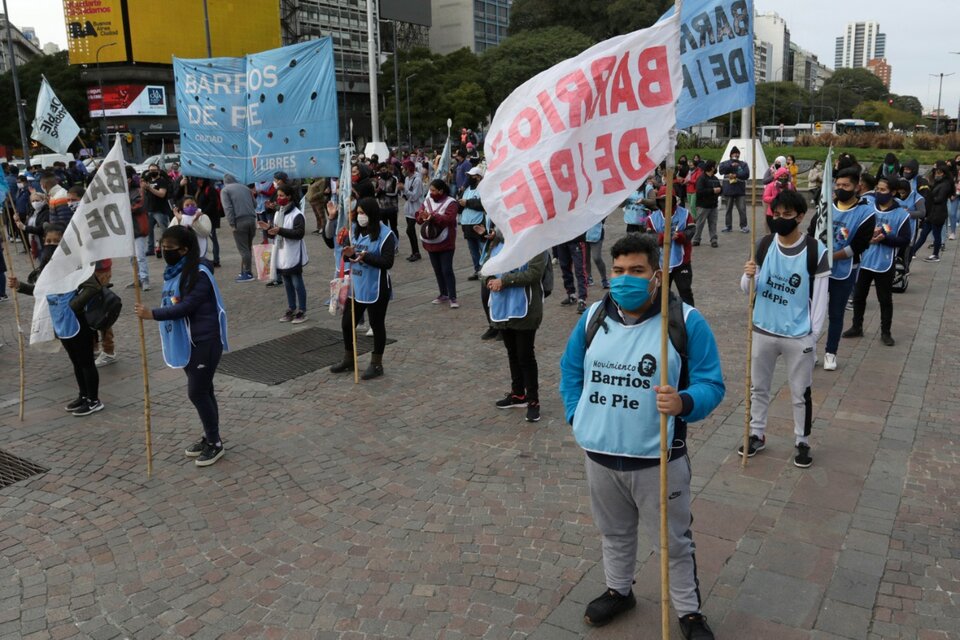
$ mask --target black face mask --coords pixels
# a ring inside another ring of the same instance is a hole
[[[788,236],[797,228],[799,221],[797,218],[787,219],[774,217],[769,220],[771,230],[781,236]]]
[[[905,180],[910,181],[913,177],[913,173],[904,171],[902,176]]]
[[[40,264],[44,264],[48,262],[52,257],[56,250],[57,246],[55,245],[43,245],[40,252]]]
[[[167,265],[174,266],[181,260],[183,256],[179,252],[173,251],[163,251],[163,256],[165,261]]]
[[[884,206],[891,202],[894,197],[892,193],[888,193],[882,194],[879,193],[875,194],[875,203],[880,206]]]
[[[835,189],[834,192],[837,202],[846,202],[855,196],[856,192],[852,190],[842,189]]]
[[[469,184],[473,187],[475,188],[479,183],[479,179],[475,178],[470,178],[469,180]]]

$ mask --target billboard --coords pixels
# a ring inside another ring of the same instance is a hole
[[[98,62],[127,62],[126,37],[123,19],[122,0],[64,0],[63,4],[70,64],[94,64]]]
[[[95,118],[104,117],[104,110],[107,117],[128,116],[167,116],[167,104],[164,86],[157,85],[126,85],[104,86],[102,100],[99,87],[90,87],[87,91],[87,98],[90,117]]]
[[[207,52],[203,2],[196,0],[166,0],[158,4],[155,0],[126,0],[132,58],[134,62],[171,64],[173,56],[180,58],[206,58]],[[237,57],[279,47],[281,43],[279,4],[278,0],[207,0],[208,7],[212,55],[216,57]],[[168,28],[158,28],[158,21],[165,22],[175,16],[175,32]]]

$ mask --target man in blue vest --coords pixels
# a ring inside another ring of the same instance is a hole
[[[662,332],[660,310],[661,287],[660,252],[653,234],[629,234],[611,247],[613,262],[610,293],[589,308],[573,330],[561,360],[560,390],[568,420],[578,443],[585,451],[586,474],[594,519],[602,536],[603,561],[607,591],[587,605],[585,622],[599,627],[637,604],[632,589],[638,545],[637,524],[642,524],[651,542],[658,539],[660,414],[668,415],[668,440],[671,444],[668,466],[668,513],[671,598],[685,639],[714,639],[702,613],[692,537],[690,503],[690,465],[686,449],[687,423],[703,419],[721,403],[725,390],[717,346],[709,326],[697,310],[673,298],[668,362],[660,362]],[[667,368],[669,385],[658,386],[662,366]]]
[[[796,453],[794,465],[804,469],[812,465],[809,442],[812,424],[812,407],[811,388],[815,363],[815,346],[826,316],[830,269],[827,257],[828,250],[819,240],[804,235],[799,227],[807,210],[806,199],[795,191],[782,191],[771,203],[772,217],[768,220],[772,233],[758,242],[756,260],[746,261],[740,288],[748,294],[752,278],[756,284],[753,317],[751,375],[751,427],[747,456],[751,457],[764,448],[770,393],[770,386],[778,358],[783,355],[792,399]],[[739,456],[744,456],[742,444],[738,449]]]

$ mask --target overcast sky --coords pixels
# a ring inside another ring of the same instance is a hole
[[[949,51],[960,51],[960,2],[956,0],[927,0],[913,3],[900,0],[878,0],[851,2],[836,0],[755,0],[757,10],[761,12],[777,11],[786,21],[793,41],[815,54],[830,68],[834,62],[835,38],[840,35],[848,22],[875,20],[886,35],[887,58],[893,69],[891,89],[893,93],[917,96],[927,110],[936,108],[939,79],[928,74],[957,72],[953,77],[944,78],[942,105],[948,114],[956,117],[960,103],[960,55],[951,55]],[[7,0],[13,25],[34,26],[42,43],[54,42],[65,49],[66,39],[61,0]]]

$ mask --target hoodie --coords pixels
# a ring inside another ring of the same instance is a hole
[[[901,166],[896,155],[892,153],[887,153],[883,161],[878,168],[876,173],[876,177],[878,180],[882,177],[899,176],[901,172]]]
[[[238,183],[232,174],[225,174],[223,187],[220,196],[222,207],[230,227],[236,227],[238,220],[245,218],[256,219],[255,201],[250,189],[244,185]]]

